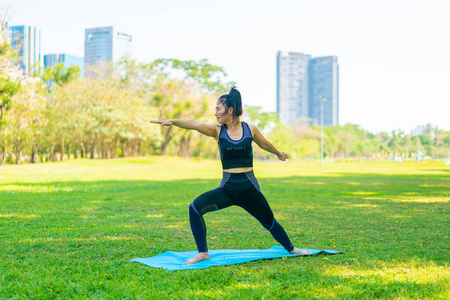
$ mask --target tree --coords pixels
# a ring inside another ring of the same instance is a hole
[[[58,63],[52,68],[46,68],[42,74],[42,78],[49,83],[49,87],[53,85],[53,83],[60,86],[67,83],[80,77],[80,67],[76,65],[73,65],[66,68],[64,63]]]
[[[39,78],[35,77],[26,77],[21,84],[22,86],[19,92],[14,95],[11,101],[11,107],[10,112],[5,118],[8,125],[7,139],[8,137],[11,142],[15,153],[15,163],[18,164],[23,150],[28,148],[31,153],[31,160],[34,162],[36,139],[36,133],[39,132],[46,122],[45,119],[42,108],[45,104],[47,100],[44,88]]]
[[[229,89],[227,88],[235,83],[233,82],[224,82],[224,80],[227,75],[224,68],[210,64],[207,59],[202,59],[197,61],[191,60],[186,60],[186,61],[175,59],[158,59],[150,64],[150,70],[159,70],[165,77],[186,80],[190,83],[194,82],[197,83],[200,88],[205,88],[208,92],[224,93]]]
[[[159,114],[158,119],[171,119],[190,118],[198,120],[202,120],[211,107],[208,103],[212,102],[214,98],[208,94],[203,94],[194,83],[189,84],[182,80],[179,80],[160,77],[154,86],[154,91],[152,99],[152,105],[157,108]],[[174,144],[178,144],[178,155],[183,156],[187,156],[189,152],[191,139],[193,132],[188,130],[180,129],[174,126],[168,127],[161,127],[162,138],[161,143],[161,154],[166,155],[168,147],[175,137],[179,136],[178,141]]]
[[[159,113],[159,119],[191,118],[199,120],[206,117],[207,112],[213,99],[217,99],[220,93],[224,93],[233,82],[224,82],[226,74],[223,68],[211,64],[205,59],[197,61],[190,60],[186,61],[174,59],[158,59],[151,63],[146,65],[141,65],[140,69],[145,71],[147,78],[152,81],[152,105],[158,109]],[[178,145],[178,155],[183,156],[188,156],[190,151],[190,145],[193,132],[177,129],[172,126],[170,127],[161,127],[162,138],[161,143],[161,154],[165,155],[168,147],[175,137],[179,137],[175,144]]]
[[[65,140],[70,139],[70,146],[74,153],[74,157],[78,157],[78,150],[81,150],[81,156],[86,157],[88,152],[91,158],[107,158],[132,155],[139,155],[142,143],[150,139],[158,138],[158,129],[151,125],[148,121],[156,117],[156,110],[150,106],[149,101],[141,96],[139,89],[132,88],[128,82],[121,80],[117,72],[111,69],[110,75],[99,78],[90,77],[77,79],[62,86],[54,88],[54,100],[52,104],[56,120],[60,120],[58,124],[57,140],[61,140],[61,144]]]
[[[7,112],[10,108],[13,97],[21,90],[21,83],[22,71],[17,67],[11,64],[15,57],[15,53],[5,41],[4,43],[0,43],[0,143],[2,151],[1,154],[0,164],[5,164],[8,145],[8,141],[6,138],[7,130],[5,127],[6,124],[5,119]]]
[[[269,129],[269,127],[279,123],[278,116],[276,112],[265,112],[263,111],[261,106],[245,106],[245,111],[248,115],[251,121],[257,125],[260,130],[264,132],[267,129]]]

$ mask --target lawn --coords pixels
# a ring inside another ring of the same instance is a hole
[[[247,298],[281,299],[298,298],[327,299],[339,298],[450,299],[450,167],[436,163],[389,163],[385,162],[327,163],[321,167],[317,162],[255,162],[255,173],[278,221],[283,225],[296,247],[345,251],[345,255],[301,257],[269,260],[197,270],[171,272],[128,261],[133,258],[154,256],[165,251],[186,251],[196,249],[189,227],[188,206],[197,195],[219,186],[221,175],[220,161],[151,157],[100,161],[82,160],[43,164],[0,167],[0,299],[45,298],[107,299],[186,298],[220,298],[224,299]],[[263,227],[238,207],[205,215],[210,249],[265,249],[277,244]]]

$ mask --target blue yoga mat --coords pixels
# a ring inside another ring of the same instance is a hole
[[[213,266],[237,264],[257,260],[279,258],[286,256],[305,256],[323,254],[342,254],[345,252],[329,250],[303,249],[301,250],[308,250],[313,254],[290,254],[282,247],[278,246],[274,246],[265,250],[254,249],[246,250],[209,250],[210,260],[202,261],[194,264],[186,265],[182,263],[193,257],[198,253],[197,251],[179,252],[174,252],[170,251],[148,258],[137,258],[130,260],[133,262],[139,262],[151,267],[160,268],[170,271],[192,269],[203,269]]]

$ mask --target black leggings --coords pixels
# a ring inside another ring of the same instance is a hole
[[[220,187],[205,193],[196,198],[190,205],[189,210],[191,228],[196,242],[197,246],[199,252],[207,252],[206,232],[206,228],[203,216],[206,212],[216,211],[234,205],[241,207],[258,220],[286,250],[291,251],[294,249],[284,229],[275,219],[272,211],[267,201],[261,192],[253,171],[242,173],[230,173],[224,172],[222,181]]]

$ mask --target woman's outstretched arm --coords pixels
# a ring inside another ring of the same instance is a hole
[[[266,139],[255,125],[251,125],[249,124],[251,128],[251,130],[253,134],[253,139],[256,144],[262,149],[271,153],[277,155],[280,160],[284,161],[290,157],[287,153],[281,152]]]
[[[174,125],[181,128],[190,130],[191,129],[197,130],[199,132],[207,136],[216,137],[217,137],[217,127],[221,125],[215,124],[208,124],[196,121],[196,120],[173,119],[168,119],[170,120],[155,120],[149,121],[152,123],[159,124],[162,126],[169,126]]]

